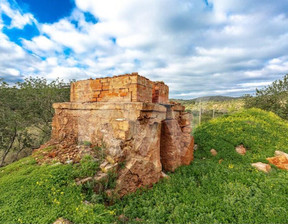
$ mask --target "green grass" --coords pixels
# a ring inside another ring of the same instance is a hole
[[[116,217],[123,214],[128,218],[128,223],[224,223],[287,223],[288,203],[288,171],[280,170],[273,166],[271,172],[267,174],[256,170],[250,163],[260,161],[268,163],[265,158],[273,155],[275,150],[282,150],[288,153],[288,123],[274,114],[255,109],[251,109],[213,120],[197,128],[195,138],[200,148],[195,152],[195,161],[189,166],[180,167],[174,174],[170,174],[170,179],[161,181],[151,189],[143,189],[118,201],[110,208],[96,202],[103,201],[100,195],[93,194],[90,187],[90,192],[75,184],[75,177],[91,175],[93,170],[99,168],[92,158],[85,157],[79,165],[37,165],[33,159],[29,157],[0,169],[0,223],[51,223],[59,217],[63,217],[75,223],[103,223],[120,222]],[[233,148],[242,143],[249,149],[245,156],[238,155]],[[209,152],[211,148],[215,148],[219,152],[214,158]],[[84,204],[83,201],[88,199],[94,202],[90,205]]]
[[[32,157],[28,157],[17,162],[0,169],[0,223],[52,223],[61,216],[75,223],[95,223],[112,222],[114,219],[112,210],[106,208],[101,204],[94,204],[88,205],[84,203],[85,197],[81,186],[77,186],[74,180],[76,176],[83,176],[88,173],[88,170],[95,169],[92,164],[88,165],[87,159],[76,167],[69,165],[37,165]]]
[[[288,122],[282,119],[273,113],[264,111],[259,109],[249,109],[213,120],[198,127],[195,133],[195,140],[201,150],[208,152],[213,148],[219,152],[219,156],[228,157],[235,159],[239,157],[235,151],[235,146],[242,144],[249,150],[245,159],[250,159],[251,162],[257,161],[274,155],[274,151],[277,150],[288,151]]]
[[[192,165],[179,168],[171,177],[171,179],[155,185],[152,190],[145,190],[126,197],[120,202],[114,206],[119,215],[124,214],[132,223],[137,217],[149,223],[256,223],[287,223],[288,201],[288,172],[273,168],[272,172],[268,174],[258,172],[248,164],[235,163],[230,160],[224,160],[220,165],[217,158],[207,157],[201,160],[202,154],[197,151],[195,160]]]
[[[258,171],[249,164],[254,161],[268,162],[264,159],[268,156],[273,156],[275,149],[281,149],[287,152],[288,142],[287,136],[288,130],[288,124],[274,114],[255,109],[252,109],[210,121],[197,129],[195,135],[199,148],[195,153],[195,161],[189,166],[179,168],[171,175],[171,179],[155,185],[152,190],[144,190],[126,197],[113,207],[119,214],[124,214],[132,223],[139,218],[148,223],[186,223],[190,222],[197,223],[287,223],[288,201],[288,172],[272,166],[272,171],[267,174]],[[241,143],[250,148],[245,156],[238,155],[233,147]],[[209,152],[211,148],[215,148],[219,153],[215,158]],[[219,164],[220,159],[224,160]]]

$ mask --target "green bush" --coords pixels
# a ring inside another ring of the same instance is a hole
[[[270,85],[261,89],[260,90],[256,89],[256,95],[257,96],[253,97],[250,95],[245,96],[245,108],[254,108],[252,107],[258,108],[276,113],[276,114],[284,119],[288,120],[288,74],[286,74],[283,78],[282,80],[277,80],[275,81]]]
[[[218,154],[217,156],[224,158],[230,157],[235,159],[237,158],[241,160],[242,156],[237,154],[235,150],[235,146],[242,144],[249,150],[245,158],[249,158],[255,161],[259,159],[273,156],[275,150],[288,151],[288,141],[287,137],[288,129],[288,122],[280,118],[273,113],[254,108],[229,115],[213,120],[198,127],[195,133],[195,141],[198,145],[200,150],[203,150],[208,153],[213,148],[217,150]]]

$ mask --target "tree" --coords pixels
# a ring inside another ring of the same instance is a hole
[[[51,105],[55,102],[61,102],[69,100],[70,85],[58,79],[49,83],[45,78],[34,78],[30,77],[12,87],[7,84],[3,79],[0,79],[0,149],[2,156],[0,160],[0,166],[3,166],[6,158],[9,153],[14,152],[15,154],[14,159],[18,158],[20,152],[24,149],[29,148],[31,153],[31,148],[36,148],[49,139],[51,130],[51,123],[54,111]]]
[[[254,97],[250,96],[252,95],[247,95],[245,98],[245,107],[248,108],[254,107],[262,109],[267,111],[271,111],[275,113],[284,119],[288,119],[288,74],[286,74],[283,78],[283,80],[277,80],[275,81],[270,85],[260,90],[256,89],[256,96]]]

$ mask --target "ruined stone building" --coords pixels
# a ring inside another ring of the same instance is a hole
[[[168,86],[161,82],[153,82],[137,73],[134,73],[112,77],[92,79],[74,82],[71,87],[71,97],[70,102],[54,104],[55,114],[53,121],[52,140],[59,142],[68,141],[77,144],[88,140],[91,144],[101,146],[105,152],[106,155],[113,159],[113,163],[118,164],[123,164],[119,172],[116,189],[118,194],[123,195],[128,192],[132,192],[142,186],[149,186],[157,182],[163,174],[162,171],[173,171],[178,167],[182,165],[188,165],[193,159],[193,148],[194,142],[191,136],[190,115],[184,111],[184,106],[174,103],[170,103],[168,98],[169,90]]]

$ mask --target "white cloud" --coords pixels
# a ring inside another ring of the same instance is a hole
[[[14,28],[23,29],[25,25],[30,24],[31,24],[36,21],[33,16],[32,14],[28,13],[23,14],[18,10],[12,9],[8,1],[6,0],[2,0],[0,3],[0,15],[4,13],[6,15],[11,18],[11,23],[9,27],[7,28]]]
[[[19,76],[20,74],[19,70],[11,68],[6,68],[5,72],[10,75],[13,76]]]
[[[50,39],[45,36],[41,35],[43,36],[37,36],[33,38],[32,39],[31,41],[29,40],[22,39],[22,43],[24,48],[29,50],[39,55],[47,55],[48,53],[53,54],[53,52],[61,52],[62,50],[62,48],[60,44],[56,43]]]
[[[255,82],[253,83],[247,83],[237,84],[238,86],[243,87],[250,87],[257,88],[270,85],[272,82]]]
[[[15,69],[25,76],[32,73],[44,75],[50,79],[61,77],[67,80],[74,78],[79,79],[132,72],[137,71],[153,80],[162,80],[170,85],[171,97],[191,97],[203,95],[239,95],[253,91],[254,89],[281,77],[288,71],[288,18],[287,14],[288,4],[286,0],[264,1],[238,0],[209,0],[209,7],[204,1],[176,0],[75,0],[76,6],[71,15],[52,24],[38,24],[40,35],[29,40],[22,39],[23,47],[33,53],[29,54],[19,46],[9,41],[5,34],[0,34],[4,38],[3,47],[1,42],[0,49],[4,47],[7,53],[0,53],[4,59],[7,54],[9,59],[0,61],[0,68]],[[13,26],[20,28],[34,20],[33,15],[27,13],[23,15],[17,11],[6,7],[5,13],[11,15],[22,16],[22,26],[20,20],[16,19]],[[99,21],[95,23],[85,21],[84,12],[91,12]],[[73,50],[67,55],[64,50]],[[12,62],[18,57],[18,64]],[[27,58],[29,62],[23,60]]]

